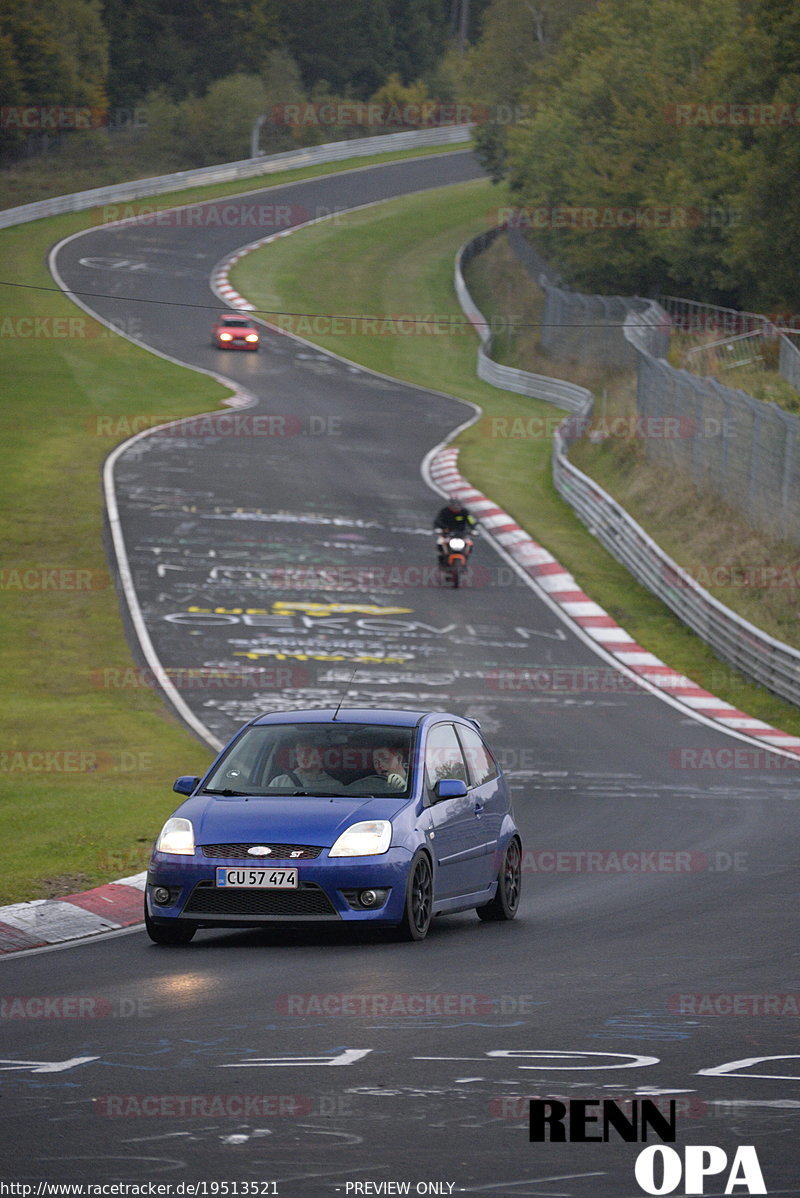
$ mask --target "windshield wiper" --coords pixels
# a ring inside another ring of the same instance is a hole
[[[220,789],[204,788],[201,793],[225,797],[247,797],[256,792],[243,792],[238,790],[226,789]]]

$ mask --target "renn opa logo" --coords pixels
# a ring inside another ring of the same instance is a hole
[[[768,1194],[754,1146],[738,1146],[729,1167],[727,1152],[715,1145],[689,1145],[684,1148],[683,1159],[677,1150],[667,1146],[676,1140],[676,1103],[671,1099],[667,1115],[651,1099],[633,1100],[628,1115],[615,1100],[571,1100],[567,1102],[531,1098],[529,1109],[529,1138],[531,1142],[572,1143],[597,1143],[608,1142],[612,1132],[626,1143],[647,1142],[649,1131],[663,1143],[644,1148],[635,1161],[634,1176],[646,1195],[670,1195],[679,1191],[686,1195],[703,1195],[705,1179],[727,1174],[724,1193]]]

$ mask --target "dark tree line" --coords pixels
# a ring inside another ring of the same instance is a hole
[[[793,0],[566,0],[492,0],[482,36],[471,55],[474,87],[487,98],[505,95],[523,106],[524,116],[513,124],[481,130],[482,154],[496,177],[506,177],[532,236],[577,287],[609,293],[670,293],[768,312],[800,312],[800,195],[795,183],[800,173],[800,6]]]
[[[132,107],[156,89],[176,100],[203,95],[214,82],[234,74],[260,74],[275,50],[288,51],[298,65],[304,88],[310,93],[317,89],[356,99],[366,99],[394,72],[407,84],[431,72],[447,48],[453,0],[349,0],[345,5],[323,0],[51,0],[44,6],[37,0],[0,0],[0,95],[4,104],[35,103],[108,103],[113,107]],[[470,0],[470,29],[475,32],[489,0]]]

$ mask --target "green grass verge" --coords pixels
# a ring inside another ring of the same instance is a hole
[[[0,635],[5,646],[0,672],[4,716],[0,755],[0,821],[5,832],[0,903],[61,895],[141,870],[162,821],[177,804],[170,787],[176,774],[201,772],[212,754],[186,731],[158,694],[147,687],[108,685],[108,680],[133,681],[131,652],[123,633],[118,602],[103,546],[102,462],[124,432],[114,437],[98,436],[97,416],[177,418],[216,407],[229,392],[207,376],[173,365],[110,333],[57,292],[26,289],[55,287],[45,264],[50,245],[92,223],[92,212],[53,217],[0,232],[3,281],[20,286],[0,287],[0,353],[5,384],[0,413],[5,453],[0,480]],[[346,162],[158,198],[157,203],[196,201],[349,168]]]
[[[800,712],[721,663],[714,654],[600,546],[556,493],[551,482],[551,439],[537,430],[552,427],[557,411],[543,402],[499,392],[476,377],[476,339],[460,322],[457,334],[376,336],[361,334],[330,334],[325,321],[286,324],[314,342],[374,369],[476,402],[483,408],[483,419],[459,436],[461,470],[474,485],[492,497],[573,573],[579,582],[641,644],[702,685],[753,715],[800,735]],[[232,273],[233,284],[261,310],[276,312],[460,315],[452,284],[453,259],[459,246],[486,227],[486,211],[499,202],[489,183],[477,182],[392,201],[343,218],[318,225],[271,244],[241,260]]]
[[[584,436],[571,450],[571,461],[605,488],[669,554],[721,602],[775,638],[800,649],[800,631],[797,624],[797,581],[800,577],[800,547],[769,536],[748,524],[741,512],[696,485],[673,457],[673,441],[649,441],[637,435],[608,435],[608,429],[635,430],[638,416],[635,371],[599,370],[580,363],[567,363],[551,358],[541,348],[539,332],[543,296],[502,237],[471,264],[466,276],[471,289],[486,315],[494,313],[500,296],[515,297],[520,320],[507,336],[494,338],[493,351],[496,360],[541,374],[563,374],[591,389],[597,398],[591,423],[598,437]]]
[[[412,150],[391,151],[350,160],[320,164],[211,185],[199,185],[156,196],[153,201],[161,207],[177,204],[193,203],[202,200],[262,189],[285,181],[294,182],[327,174],[398,161],[413,157],[424,157],[463,150],[467,143]],[[94,187],[131,181],[130,173],[121,178],[103,179],[98,183],[96,173],[91,180],[83,177],[65,178],[59,181],[60,191],[53,194],[68,194],[73,191],[88,190]],[[0,208],[20,206],[41,199],[40,194],[29,197],[4,194],[2,187],[3,177],[0,171],[0,195],[3,199]],[[155,170],[144,178],[177,172],[166,169],[162,171]]]

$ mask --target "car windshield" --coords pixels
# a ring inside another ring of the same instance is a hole
[[[354,795],[408,797],[410,781],[409,776],[413,729],[386,725],[358,724],[337,721],[325,724],[307,723],[252,725],[238,739],[213,771],[206,783],[204,790],[226,795],[320,795],[331,797]]]
[[[221,320],[221,324],[227,327],[247,328],[250,327],[250,322],[243,319],[232,319],[229,318]]]

